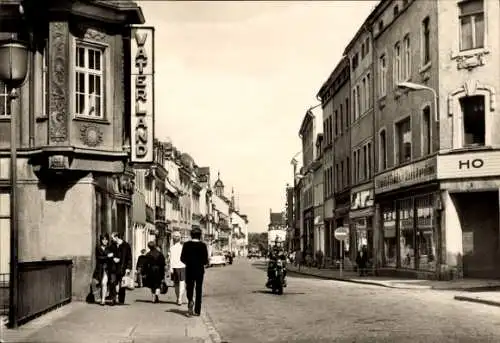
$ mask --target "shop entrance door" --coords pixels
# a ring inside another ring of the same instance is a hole
[[[464,277],[485,278],[500,278],[500,264],[498,260],[499,234],[499,206],[498,191],[482,192],[454,193],[450,195],[456,207],[462,231],[463,261],[463,267]]]

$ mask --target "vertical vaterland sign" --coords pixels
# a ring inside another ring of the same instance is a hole
[[[154,27],[145,27],[135,26],[131,28],[131,35],[130,39],[131,45],[131,131],[131,161],[135,163],[148,163],[153,162],[154,119]]]

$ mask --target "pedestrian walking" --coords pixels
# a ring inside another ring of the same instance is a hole
[[[139,288],[142,288],[144,285],[144,279],[145,275],[144,271],[144,267],[146,260],[146,249],[141,249],[141,254],[138,258],[136,265],[136,269],[137,281],[136,279]]]
[[[366,245],[363,245],[358,254],[356,259],[356,263],[358,268],[359,274],[361,276],[367,275],[367,274],[368,254]]]
[[[146,284],[151,290],[152,298],[153,303],[159,303],[160,288],[165,276],[165,268],[166,264],[165,257],[161,251],[156,246],[155,242],[152,241],[148,243],[149,252],[145,255],[146,259],[145,262]]]
[[[201,312],[202,294],[202,290],[204,277],[205,267],[208,263],[208,250],[206,244],[201,241],[202,231],[198,228],[193,228],[191,231],[191,240],[184,243],[181,254],[181,261],[186,265],[186,289],[188,301],[188,308],[189,314],[199,316]],[[195,303],[193,300],[194,290],[196,292]]]
[[[129,243],[123,240],[122,234],[117,232],[113,232],[111,237],[116,247],[116,257],[114,260],[117,265],[117,270],[116,291],[118,294],[118,304],[124,304],[126,295],[126,288],[121,286],[122,281],[123,277],[130,277],[130,273],[132,268],[132,252]]]
[[[185,265],[181,260],[181,255],[183,246],[181,242],[181,236],[180,232],[176,231],[172,233],[172,237],[174,244],[170,248],[170,263],[169,270],[171,277],[171,279],[174,283],[176,296],[178,305],[182,305],[184,292],[186,286],[185,283],[186,274]]]
[[[96,261],[96,266],[92,277],[96,280],[101,291],[101,305],[104,306],[109,293],[112,299],[112,305],[114,305],[114,300],[116,297],[115,287],[116,283],[116,263],[112,260],[115,258],[116,250],[114,245],[110,241],[108,233],[100,235],[98,246],[97,246],[95,251]]]

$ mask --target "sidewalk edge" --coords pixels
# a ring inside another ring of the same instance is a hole
[[[391,284],[391,281],[386,282],[382,281],[378,282],[379,281],[373,281],[356,279],[344,278],[329,276],[319,275],[306,272],[289,269],[289,272],[318,278],[322,279],[353,283],[370,285],[388,288],[399,289],[431,289],[431,286],[409,285],[405,286],[396,284]]]
[[[203,322],[206,327],[210,337],[205,340],[205,343],[223,343],[223,342],[220,335],[217,330],[212,319],[207,310],[206,307],[205,307],[201,314],[201,318]]]
[[[500,302],[498,301],[489,300],[471,297],[466,296],[462,296],[456,295],[458,296],[454,296],[454,300],[461,301],[476,303],[493,306],[500,307]]]

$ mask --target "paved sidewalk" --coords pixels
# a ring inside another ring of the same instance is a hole
[[[112,343],[171,343],[217,342],[217,336],[209,322],[209,318],[204,308],[201,317],[187,317],[187,305],[179,306],[174,303],[174,289],[169,289],[168,294],[161,297],[161,303],[153,305],[148,289],[143,288],[127,292],[126,305],[106,306],[77,302],[71,303],[30,322],[15,330],[0,329],[0,342],[13,343],[84,343],[89,342]]]
[[[444,281],[422,280],[384,277],[370,276],[360,277],[358,273],[350,270],[344,271],[340,276],[340,271],[336,269],[322,269],[306,267],[297,267],[290,264],[286,266],[290,272],[300,274],[313,276],[321,278],[357,283],[375,285],[384,287],[406,289],[424,289],[447,290],[454,290],[468,292],[476,292],[500,289],[500,280],[472,279],[467,279],[448,281]]]

